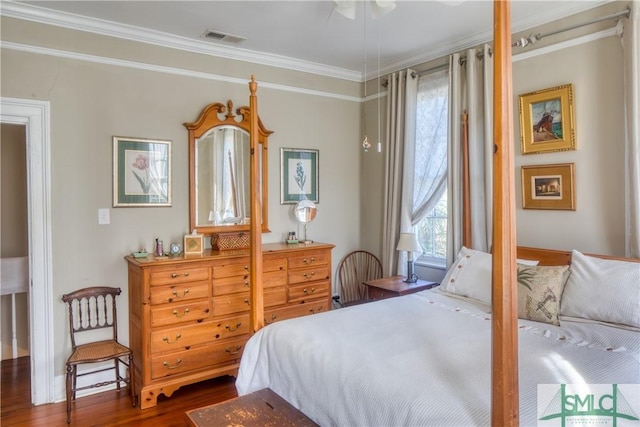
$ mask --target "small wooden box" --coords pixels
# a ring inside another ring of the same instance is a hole
[[[229,232],[225,233],[220,233],[212,234],[211,239],[211,245],[212,249],[220,251],[238,249],[245,249],[250,247],[250,234],[245,232]]]

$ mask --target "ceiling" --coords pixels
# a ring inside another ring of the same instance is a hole
[[[379,67],[383,73],[418,64],[492,39],[492,1],[484,0],[396,1],[396,9],[378,19],[371,18],[369,2],[358,1],[356,19],[352,21],[333,11],[333,1],[237,1],[39,1],[1,2],[2,15],[185,49],[213,55],[245,60],[358,81],[375,75]],[[512,0],[512,29],[514,33],[595,7],[608,2],[594,0],[536,1]],[[210,40],[202,37],[207,29],[247,38],[239,44]]]

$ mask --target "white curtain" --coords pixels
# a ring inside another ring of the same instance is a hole
[[[410,177],[413,182],[407,182],[413,189],[411,204],[411,225],[417,224],[434,208],[446,189],[447,167],[448,93],[448,70],[432,72],[418,79],[416,122],[416,134],[414,140],[408,142],[405,152],[406,165],[414,165],[414,172]]]
[[[407,230],[411,223],[411,211],[408,205],[401,202],[412,193],[403,194],[411,188],[404,183],[414,171],[405,171],[404,165],[405,159],[405,147],[408,141],[415,141],[415,117],[417,85],[416,73],[411,70],[403,70],[391,74],[388,81],[387,100],[386,139],[388,143],[387,155],[385,165],[384,210],[383,223],[385,227],[383,234],[382,253],[383,275],[388,276],[397,274],[400,255],[396,249],[397,243],[401,230]]]
[[[470,181],[472,248],[488,252],[491,248],[492,220],[492,161],[493,157],[492,94],[493,63],[489,46],[485,45],[481,50],[471,49],[464,53],[451,55],[449,65],[450,86],[449,99],[449,115],[448,188],[447,266],[452,263],[462,244],[462,151],[461,116],[466,109],[468,115],[469,173]]]
[[[633,257],[640,257],[640,123],[640,52],[640,2],[631,2],[631,14],[628,23],[625,27],[622,41],[624,58],[626,142],[625,148],[626,168],[625,201],[625,216],[626,220],[625,229],[626,240],[625,245],[626,256]]]

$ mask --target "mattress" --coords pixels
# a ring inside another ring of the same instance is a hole
[[[491,408],[491,315],[483,305],[445,295],[434,289],[418,293],[275,323],[260,330],[249,340],[243,353],[236,385],[239,394],[244,395],[263,388],[270,388],[322,426],[490,426]],[[559,326],[519,319],[519,389],[521,425],[537,425],[538,384],[640,384],[640,333],[598,324],[562,321]]]

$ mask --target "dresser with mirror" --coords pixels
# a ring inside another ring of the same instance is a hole
[[[205,249],[202,254],[138,258],[127,256],[129,291],[129,341],[134,354],[135,386],[142,409],[155,406],[159,395],[171,396],[175,390],[185,385],[224,375],[236,375],[245,343],[256,329],[277,321],[325,311],[331,309],[331,244],[310,243],[304,244],[271,243],[260,244],[261,252],[252,247],[227,250]],[[250,149],[251,126],[249,106],[233,110],[233,102],[206,105],[196,122],[187,123],[189,151],[189,228],[206,237],[219,233],[247,233],[251,232]],[[268,232],[268,138],[271,133],[257,118],[257,127],[259,186],[261,213],[259,232]],[[257,279],[254,270],[256,252],[259,256]]]

